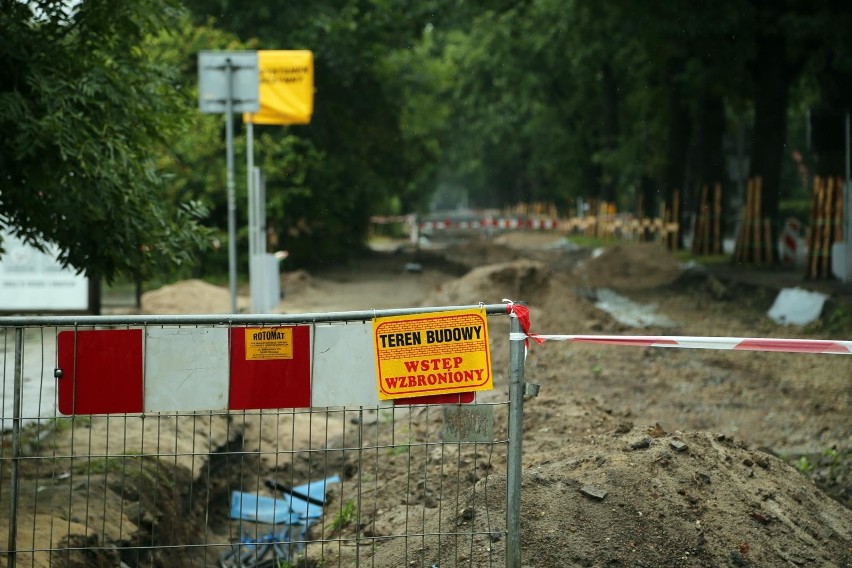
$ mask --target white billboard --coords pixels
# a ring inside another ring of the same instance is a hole
[[[63,268],[57,260],[57,253],[53,251],[43,253],[10,234],[4,232],[2,236],[5,253],[0,259],[0,311],[84,311],[88,309],[88,279],[70,268]]]

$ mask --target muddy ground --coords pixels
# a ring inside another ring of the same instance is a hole
[[[852,411],[852,359],[843,356],[599,346],[552,341],[529,345],[525,380],[540,385],[540,394],[525,401],[521,540],[523,566],[852,566]],[[74,538],[125,547],[140,535],[169,534],[169,542],[224,542],[238,529],[227,518],[227,495],[235,487],[257,487],[263,477],[275,476],[297,481],[337,473],[345,482],[330,491],[325,519],[311,530],[312,539],[300,566],[501,566],[505,564],[505,443],[440,446],[443,409],[423,407],[230,418],[183,417],[150,425],[182,455],[167,472],[168,483],[158,483],[161,465],[149,475],[132,476],[136,489],[90,475],[86,483],[49,489],[105,501],[87,509],[90,515],[109,510],[116,518],[66,521],[85,525]],[[786,272],[757,284],[731,270],[686,269],[657,244],[621,244],[599,253],[570,245],[554,235],[517,234],[451,245],[437,250],[378,252],[352,265],[312,273],[284,271],[280,312],[292,313],[491,303],[507,298],[529,305],[533,332],[544,334],[596,334],[851,339],[850,308],[841,288],[819,321],[804,327],[776,325],[765,315]],[[213,313],[227,311],[228,291],[193,280],[145,294],[142,309],[148,313]],[[494,440],[506,440],[507,318],[493,317],[490,324],[495,391],[477,394],[478,403],[494,403]],[[641,327],[625,325],[594,306],[605,288],[654,308],[662,323]],[[103,565],[119,559],[129,565],[215,565],[215,555],[202,559],[170,548],[163,553],[115,552]],[[237,460],[179,448],[204,446],[241,451]],[[117,433],[93,420],[81,433],[105,440]],[[84,553],[54,556],[54,565],[88,565]],[[70,446],[71,436],[58,434],[54,448]],[[145,458],[134,458],[133,467],[150,474]],[[320,454],[296,448],[339,449]],[[160,493],[153,498],[140,495],[156,486]],[[348,451],[356,444],[370,451]],[[413,261],[421,270],[404,270]]]

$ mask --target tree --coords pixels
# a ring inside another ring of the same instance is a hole
[[[59,247],[59,261],[95,278],[113,279],[118,275],[144,276],[168,271],[191,262],[207,243],[207,232],[200,223],[206,212],[198,203],[187,202],[174,209],[162,199],[163,179],[154,162],[157,150],[182,123],[182,107],[170,93],[172,70],[149,58],[142,47],[147,36],[174,23],[180,8],[173,0],[142,0],[124,5],[118,10],[107,0],[89,0],[75,4],[48,0],[2,0],[0,11],[0,53],[4,62],[0,70],[0,217],[0,226],[40,249],[52,242]]]
[[[400,131],[402,102],[393,98],[397,88],[388,84],[387,56],[395,49],[410,45],[422,27],[413,22],[426,15],[409,17],[405,3],[389,1],[323,0],[307,3],[290,3],[274,9],[263,3],[234,2],[226,0],[186,0],[198,25],[215,16],[217,26],[246,41],[253,40],[257,49],[308,49],[314,51],[316,96],[315,110],[310,126],[257,128],[256,161],[266,169],[269,223],[277,229],[281,246],[290,250],[290,263],[301,264],[343,261],[364,247],[371,214],[386,213],[396,204],[420,202],[421,189],[411,182],[418,178],[419,162],[425,151],[418,141],[407,140]]]

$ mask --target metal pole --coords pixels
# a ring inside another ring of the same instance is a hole
[[[18,316],[0,317],[0,328],[22,326],[51,326],[70,327],[124,325],[139,326],[162,325],[205,325],[294,324],[371,320],[377,317],[432,313],[437,310],[446,311],[480,309],[484,308],[487,315],[503,315],[506,311],[505,304],[443,306],[439,308],[435,306],[337,312],[327,312],[292,314],[191,314],[86,316]]]
[[[251,312],[258,313],[259,299],[257,292],[258,276],[256,272],[256,259],[257,251],[255,234],[257,221],[255,213],[256,191],[254,167],[254,149],[253,122],[246,123],[247,133],[247,178],[248,212],[249,236],[249,284]]]
[[[521,568],[520,519],[523,421],[525,344],[519,320],[515,314],[510,314],[509,393],[509,430],[507,476],[507,497],[506,520],[507,537],[506,546],[506,568]]]
[[[264,206],[265,198],[264,183],[260,167],[254,167],[253,187],[254,195],[254,209],[255,229],[253,233],[255,241],[254,250],[257,257],[257,268],[256,273],[260,281],[256,289],[259,295],[259,305],[264,312],[272,309],[277,302],[270,304],[269,282],[271,277],[267,260],[265,246],[265,215]]]
[[[9,568],[15,568],[16,562],[17,509],[18,501],[18,474],[21,446],[20,442],[21,430],[22,379],[23,337],[23,328],[18,326],[15,330],[14,388],[14,398],[12,436],[12,458],[10,480],[10,514],[9,518],[7,564]]]
[[[226,101],[226,145],[227,167],[227,186],[229,253],[229,278],[231,305],[231,313],[237,313],[237,258],[236,235],[236,212],[234,166],[233,131],[233,71],[234,67],[231,58],[226,58],[226,75],[228,94]]]
[[[265,254],[268,252],[266,243],[267,235],[266,210],[266,201],[265,180],[262,174],[261,168],[257,166],[256,170],[255,187],[256,187],[257,203],[256,221],[257,225],[257,244],[256,249],[259,254]]]

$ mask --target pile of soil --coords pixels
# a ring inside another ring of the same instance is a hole
[[[521,535],[523,565],[541,567],[578,566],[847,566],[850,560],[850,511],[833,501],[782,461],[721,434],[648,431],[621,424],[614,432],[566,439],[562,449],[525,469],[522,482]],[[505,548],[500,535],[492,535],[485,519],[505,516],[505,477],[499,475],[490,480],[490,491],[467,491],[457,508],[447,507],[426,518],[424,533],[459,531],[460,535],[427,538],[414,554],[398,543],[380,547],[376,555],[377,566],[472,566],[505,565]]]
[[[650,288],[669,284],[678,278],[683,270],[674,257],[664,251],[658,243],[641,243],[639,244],[621,244],[603,250],[601,254],[593,256],[575,272],[584,286],[591,288],[612,288],[618,290],[630,290],[640,288]]]
[[[227,288],[210,284],[198,279],[192,279],[165,286],[155,290],[143,293],[141,303],[141,311],[145,314],[218,314],[230,312],[230,293]],[[237,300],[238,309],[245,308],[249,303],[248,298],[238,295]]]

